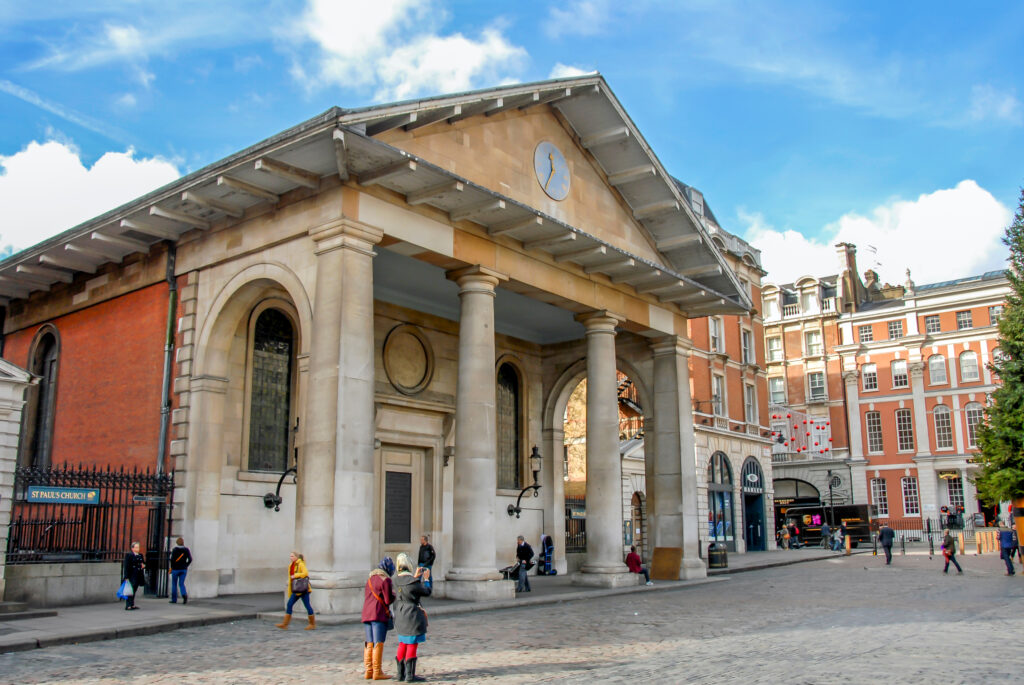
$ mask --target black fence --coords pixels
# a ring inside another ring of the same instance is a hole
[[[586,551],[586,510],[585,497],[577,496],[565,496],[565,553],[581,553]]]
[[[139,541],[145,550],[147,570],[147,592],[161,596],[166,593],[167,546],[174,485],[172,475],[135,470],[112,470],[83,467],[36,468],[19,466],[16,470],[6,558],[6,564],[121,562],[132,541]]]

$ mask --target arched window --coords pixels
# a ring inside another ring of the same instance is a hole
[[[948,382],[947,375],[946,364],[944,356],[936,354],[929,357],[928,362],[929,376],[930,384],[944,384]]]
[[[520,378],[515,367],[507,362],[499,366],[497,377],[496,408],[497,432],[497,488],[502,489],[519,489],[521,485],[521,450],[520,445],[522,402]]]
[[[53,427],[56,410],[57,377],[60,346],[55,328],[46,325],[39,333],[33,345],[28,371],[39,378],[38,384],[31,390],[25,415],[26,439],[23,444],[22,464],[44,469],[52,464]]]
[[[724,542],[730,551],[735,551],[733,488],[732,470],[727,456],[721,452],[715,452],[711,457],[708,467],[708,489],[709,509],[708,513],[709,539],[718,542]]]
[[[959,358],[961,378],[962,381],[976,381],[980,379],[977,358],[977,354],[973,351],[966,351],[961,353]]]
[[[943,405],[936,405],[933,412],[936,440],[936,449],[949,449],[953,448],[953,439],[950,409]]]
[[[266,308],[259,312],[251,329],[251,372],[249,404],[248,470],[253,471],[282,472],[289,467],[289,440],[293,390],[295,339],[294,327],[290,318],[278,308]]]
[[[967,435],[968,447],[977,447],[977,429],[983,418],[983,408],[981,404],[976,402],[970,402],[965,407],[965,414],[967,430]]]

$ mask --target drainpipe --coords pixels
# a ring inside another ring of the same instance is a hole
[[[168,247],[166,263],[166,280],[169,289],[168,302],[168,310],[165,339],[164,362],[161,395],[161,418],[157,464],[156,468],[157,474],[163,474],[167,452],[167,442],[171,410],[170,383],[172,370],[177,300],[178,295],[175,276],[176,248],[175,243],[168,243]]]

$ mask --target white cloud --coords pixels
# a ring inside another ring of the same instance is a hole
[[[9,156],[0,156],[0,205],[5,209],[0,227],[0,249],[12,245],[15,251],[26,248],[157,188],[179,177],[179,171],[171,162],[157,158],[136,158],[131,148],[123,152],[107,152],[89,168],[83,164],[76,149],[67,143],[50,140],[43,143],[34,141],[21,151]],[[59,201],[54,201],[54,192],[59,194]]]
[[[549,37],[556,38],[565,35],[577,35],[588,36],[600,34],[606,27],[610,19],[610,0],[574,0],[563,7],[552,7],[545,23],[545,31]]]
[[[523,48],[509,43],[497,24],[484,28],[476,39],[459,33],[441,35],[438,30],[446,15],[436,9],[432,0],[378,0],[374,2],[311,0],[309,7],[293,28],[297,39],[315,44],[313,57],[296,56],[291,73],[310,90],[331,84],[351,88],[372,88],[376,100],[404,99],[425,92],[466,90],[480,85],[514,80],[527,56]]]
[[[548,77],[553,79],[558,78],[574,77],[588,75],[598,73],[593,70],[587,70],[576,66],[568,65],[558,62],[552,69]]]
[[[115,105],[121,109],[133,109],[137,104],[137,99],[132,93],[125,93],[115,99]]]
[[[1000,92],[990,85],[976,85],[972,89],[969,113],[970,119],[974,121],[996,120],[1018,125],[1023,123],[1021,103],[1012,93]]]
[[[921,195],[915,200],[894,200],[872,210],[868,216],[850,213],[824,228],[820,239],[808,238],[792,229],[778,230],[767,224],[760,214],[740,213],[740,220],[748,224],[745,238],[762,252],[764,268],[768,271],[767,281],[778,283],[790,282],[803,275],[822,276],[838,272],[839,262],[834,246],[837,242],[848,242],[858,246],[858,269],[875,268],[884,282],[903,283],[905,269],[910,267],[915,283],[922,284],[968,276],[1005,266],[1001,235],[1011,219],[1011,211],[972,180],[963,180],[955,187]]]

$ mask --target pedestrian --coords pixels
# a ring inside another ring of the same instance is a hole
[[[528,571],[531,565],[534,554],[531,546],[526,542],[524,537],[521,535],[517,537],[516,557],[518,569],[516,592],[531,592],[528,577]]]
[[[956,558],[956,540],[950,533],[949,528],[943,530],[943,540],[941,548],[945,559],[945,563],[943,573],[948,573],[949,564],[952,562],[956,567],[959,575],[964,574]]]
[[[170,552],[170,565],[169,570],[171,585],[171,596],[170,603],[177,603],[179,588],[183,603],[187,605],[188,597],[185,581],[187,570],[193,559],[188,547],[184,546],[184,540],[181,536],[176,539],[176,547]]]
[[[886,565],[890,565],[892,557],[892,547],[895,536],[894,530],[887,524],[882,524],[878,534],[878,543],[882,546],[886,559]]]
[[[829,549],[831,542],[831,529],[827,522],[823,522],[820,529],[821,543],[820,542],[821,547],[825,549]]]
[[[778,546],[782,549],[788,549],[790,541],[790,535],[788,527],[782,525],[778,532]]]
[[[842,528],[835,530],[833,537],[832,544],[832,550],[838,552],[842,551],[844,542],[844,538]]]
[[[1005,563],[1007,570],[1006,576],[1011,576],[1015,575],[1015,571],[1012,559],[1016,549],[1016,545],[1012,531],[1004,525],[1001,525],[999,530],[1000,556]]]
[[[276,625],[276,627],[284,630],[288,629],[292,616],[294,604],[301,599],[308,613],[308,624],[304,630],[312,630],[316,628],[315,616],[309,600],[311,590],[308,572],[303,555],[293,551],[290,556],[288,592],[287,610],[282,623]]]
[[[396,657],[399,682],[420,682],[425,679],[416,675],[418,644],[425,642],[428,622],[426,613],[420,602],[421,598],[431,595],[431,589],[424,581],[429,580],[431,573],[430,569],[416,568],[413,573],[412,563],[406,554],[400,553],[396,559],[397,574],[394,579],[395,599],[393,614],[397,635],[399,642]]]
[[[391,678],[382,672],[384,644],[388,630],[394,627],[394,618],[392,609],[395,601],[395,595],[391,578],[395,571],[395,565],[391,557],[385,557],[370,573],[364,591],[364,605],[362,610],[361,619],[365,629],[364,654],[365,679],[382,680]]]
[[[797,525],[795,520],[791,520],[788,527],[790,535],[789,545],[790,549],[797,549],[801,547],[801,542],[799,537],[800,533],[800,529]]]
[[[135,603],[135,598],[139,587],[145,585],[145,564],[143,555],[140,552],[140,543],[136,542],[132,542],[130,546],[130,551],[126,553],[123,561],[122,570],[122,584],[126,579],[132,587],[132,594],[125,598],[126,605],[124,610],[135,610],[139,608]]]
[[[631,573],[642,574],[645,580],[645,584],[649,586],[654,584],[650,579],[648,570],[642,566],[641,559],[637,552],[635,546],[631,546],[630,553],[625,557],[625,562]]]
[[[538,575],[556,575],[557,571],[553,567],[554,543],[550,535],[542,535],[541,543],[542,551],[539,557],[539,562]]]
[[[436,551],[430,543],[428,535],[422,535],[420,539],[420,546],[418,554],[418,567],[431,570],[436,558]],[[431,575],[428,574],[427,584],[432,584]]]

